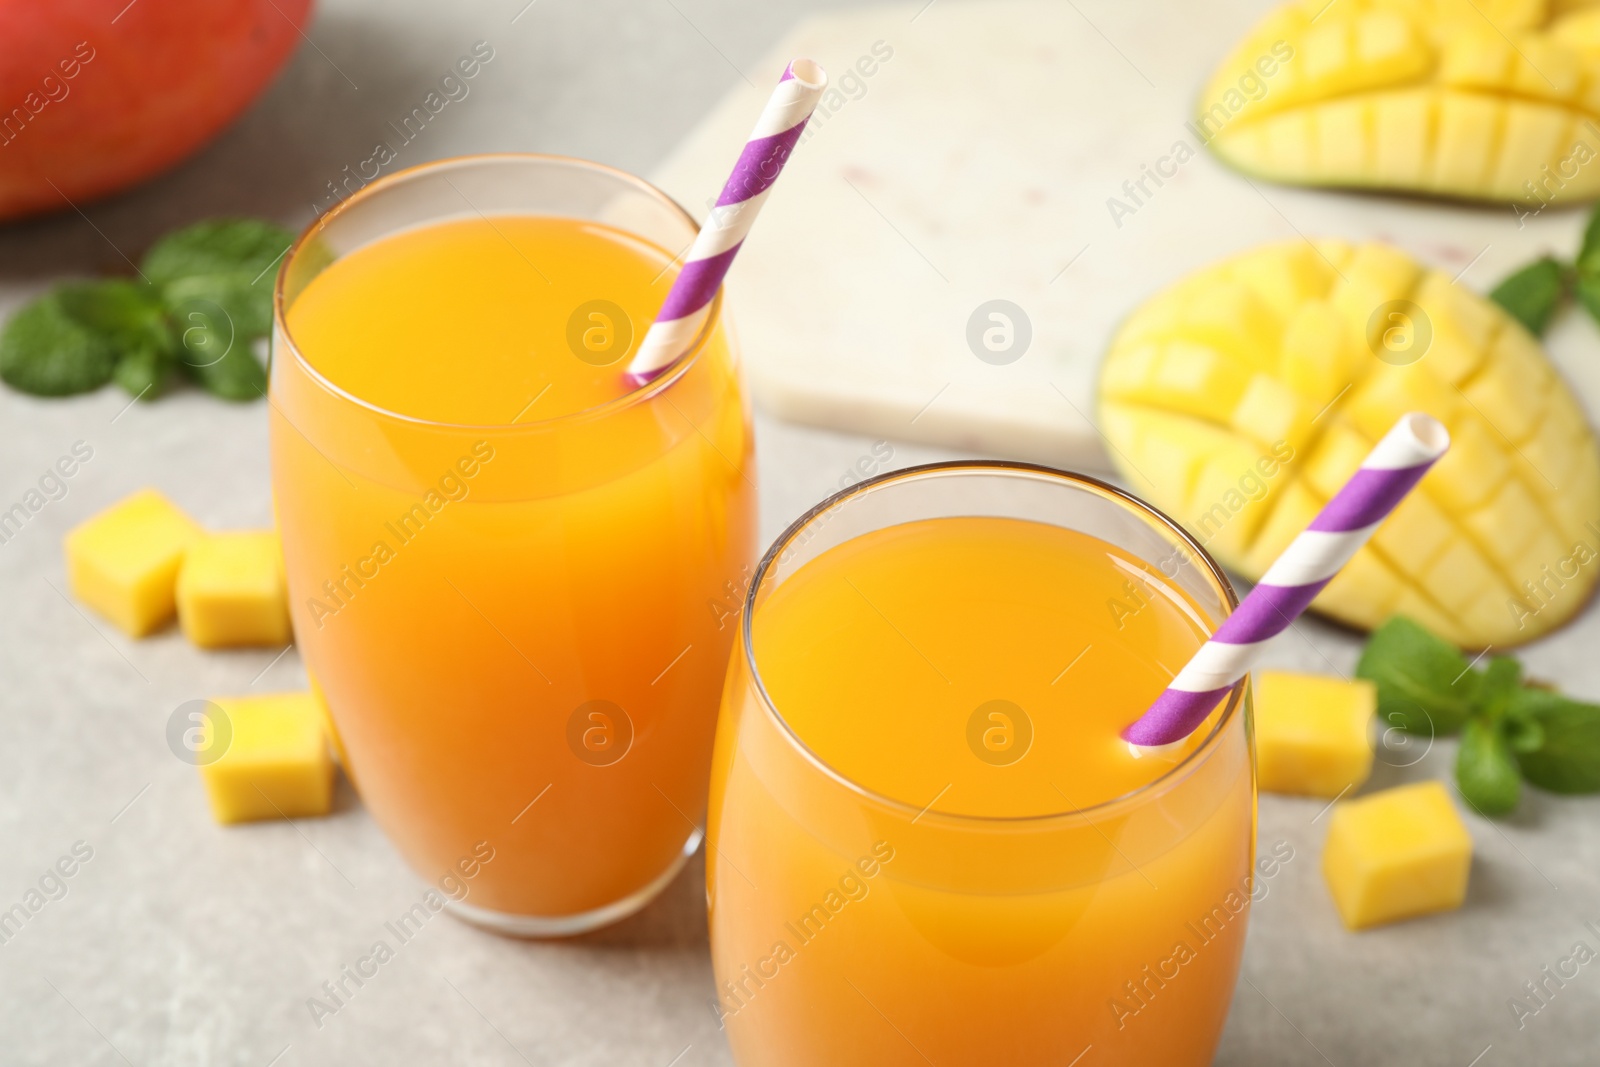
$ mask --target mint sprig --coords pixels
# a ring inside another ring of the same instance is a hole
[[[1479,669],[1454,646],[1409,618],[1396,615],[1371,634],[1355,673],[1376,685],[1378,715],[1388,726],[1431,737],[1461,734],[1455,768],[1458,789],[1469,803],[1487,817],[1508,814],[1518,806],[1522,781],[1554,793],[1600,793],[1600,705],[1579,702],[1525,679],[1520,664],[1512,657],[1496,656]]]
[[[1506,277],[1489,295],[1535,336],[1541,337],[1568,294],[1570,269],[1548,255]]]
[[[1588,219],[1578,252],[1570,264],[1547,255],[1514,272],[1501,281],[1490,293],[1490,297],[1537,337],[1542,336],[1559,309],[1573,300],[1600,323],[1600,206],[1596,207]]]
[[[139,279],[111,279],[63,284],[17,311],[0,332],[0,379],[21,391],[40,396],[61,396],[91,391],[113,380],[132,395],[149,400],[161,394],[178,373],[227,400],[252,400],[266,393],[266,372],[252,350],[253,343],[271,332],[273,270],[294,238],[292,232],[267,221],[241,218],[205,220],[166,235],[143,257]]]

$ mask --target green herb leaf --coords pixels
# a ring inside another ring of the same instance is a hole
[[[1515,658],[1504,656],[1496,656],[1489,661],[1474,690],[1473,701],[1475,711],[1497,722],[1503,717],[1522,685],[1522,666]]]
[[[1600,275],[1600,206],[1591,212],[1585,228],[1583,239],[1574,263],[1575,268],[1580,274]]]
[[[1513,707],[1502,723],[1502,731],[1513,752],[1519,755],[1538,751],[1545,743],[1545,734],[1541,723],[1533,717],[1520,713]]]
[[[117,363],[113,378],[116,383],[136,399],[148,401],[160,396],[170,378],[175,365],[174,355],[169,348],[151,345],[130,351],[125,351]]]
[[[216,308],[205,309],[196,306],[185,312],[180,324],[179,365],[186,374],[214,395],[233,401],[250,401],[266,396],[267,381],[264,369],[251,350],[250,342],[239,335],[226,313]]]
[[[1579,273],[1574,284],[1574,294],[1579,304],[1596,320],[1600,322],[1600,274]]]
[[[1472,718],[1463,729],[1456,764],[1457,783],[1461,793],[1479,812],[1487,816],[1503,815],[1514,810],[1519,800],[1520,784],[1518,769],[1508,745],[1494,721],[1484,718]]]
[[[151,400],[161,392],[174,365],[174,342],[158,292],[150,285],[119,279],[66,285],[57,290],[57,295],[68,313],[103,337],[119,355],[113,379],[133,396]]]
[[[166,236],[145,257],[144,272],[161,289],[168,307],[181,330],[191,329],[192,313],[198,311],[214,322],[208,329],[221,331],[221,320],[226,319],[226,335],[244,343],[267,335],[271,330],[274,268],[293,240],[293,233],[273,224],[254,219],[219,219],[198,223]]]
[[[167,306],[181,331],[194,325],[196,313],[215,323],[215,328],[226,335],[245,341],[255,340],[270,333],[272,324],[271,287],[264,282],[253,287],[243,273],[196,276],[177,280],[165,288]]]
[[[1385,722],[1413,733],[1437,736],[1455,733],[1469,719],[1479,678],[1456,647],[1405,616],[1394,616],[1373,632],[1357,665],[1357,676],[1376,683],[1379,717]]]
[[[274,283],[270,270],[282,257],[295,237],[290,231],[264,220],[244,218],[204,220],[166,235],[148,251],[142,265],[143,274],[155,285],[164,286],[184,278],[222,274],[245,274],[247,282],[262,285],[270,293]]]
[[[1574,701],[1548,690],[1524,688],[1517,693],[1510,709],[1511,718],[1534,723],[1540,731],[1540,744],[1533,751],[1518,751],[1516,758],[1524,777],[1532,784],[1556,793],[1587,793],[1600,791],[1600,706]]]
[[[1536,337],[1543,335],[1566,290],[1565,272],[1560,263],[1550,257],[1545,257],[1524,267],[1502,280],[1490,294],[1491,298],[1515,318]]]
[[[113,376],[118,357],[114,345],[102,334],[69,312],[58,291],[33,301],[14,314],[0,333],[0,378],[20,391],[41,396],[62,396],[96,390]]]

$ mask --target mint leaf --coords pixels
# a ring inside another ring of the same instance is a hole
[[[1537,749],[1517,752],[1516,758],[1524,777],[1532,784],[1555,793],[1587,793],[1600,791],[1600,706],[1575,701],[1546,690],[1525,688],[1518,692],[1509,710],[1511,719],[1535,724],[1541,732]]]
[[[179,366],[190,378],[215,395],[231,401],[251,401],[266,394],[266,377],[264,369],[251,350],[251,340],[238,329],[234,319],[223,306],[196,296],[183,309],[175,311],[176,327],[179,331]]]
[[[1435,736],[1456,733],[1473,711],[1473,699],[1479,676],[1470,670],[1467,660],[1454,645],[1442,639],[1407,617],[1394,615],[1371,635],[1359,661],[1355,674],[1376,684],[1378,714],[1384,722],[1410,732]]]
[[[1600,206],[1591,212],[1574,265],[1579,274],[1600,275]]]
[[[1509,813],[1517,807],[1520,791],[1520,778],[1510,748],[1495,721],[1487,718],[1472,718],[1464,726],[1457,755],[1456,774],[1458,787],[1463,796],[1483,815],[1494,816]]]
[[[1491,298],[1515,318],[1536,338],[1543,335],[1566,290],[1565,272],[1559,262],[1547,256],[1522,268],[1501,281],[1489,294]]]
[[[167,305],[182,331],[190,328],[190,312],[199,311],[216,321],[215,330],[225,318],[228,336],[247,342],[270,334],[275,267],[293,240],[293,233],[271,223],[250,219],[219,219],[198,223],[169,235],[156,244],[145,257],[144,272],[161,290]]]
[[[266,279],[253,287],[243,273],[203,275],[180,279],[165,287],[166,301],[173,317],[181,324],[193,323],[191,312],[198,312],[215,320],[218,330],[246,341],[269,335],[272,323],[272,290]]]
[[[1475,711],[1498,723],[1505,714],[1522,685],[1522,666],[1515,658],[1497,655],[1490,660],[1476,684],[1473,695]]]
[[[107,280],[66,285],[57,290],[57,296],[70,315],[102,336],[119,355],[113,379],[133,396],[152,399],[159,394],[169,377],[174,364],[174,341],[157,291],[151,286],[128,280]]]
[[[70,313],[58,291],[33,301],[14,314],[0,333],[0,378],[20,391],[41,396],[63,396],[94,390],[112,378],[118,357],[113,344],[105,336]]]
[[[149,250],[142,263],[143,274],[154,284],[163,287],[184,278],[222,274],[244,274],[246,284],[259,284],[270,294],[275,279],[270,270],[282,257],[294,239],[293,233],[268,221],[246,218],[222,218],[199,222],[166,235]]]
[[[236,347],[217,362],[198,366],[184,365],[185,371],[201,385],[216,396],[233,401],[250,401],[265,397],[267,389],[267,378],[261,362],[245,347]]]
[[[175,359],[170,349],[152,345],[125,352],[117,363],[113,377],[116,383],[135,398],[148,401],[160,395],[170,378],[175,365]]]
[[[96,281],[68,283],[57,288],[54,293],[68,313],[109,340],[135,347],[146,342],[164,343],[168,338],[160,295],[153,287],[132,280],[110,279]]]
[[[1600,321],[1600,274],[1579,273],[1574,284],[1574,294],[1579,304],[1595,319]]]

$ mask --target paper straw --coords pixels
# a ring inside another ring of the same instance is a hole
[[[1120,735],[1131,745],[1148,748],[1177,743],[1198,727],[1233,686],[1249,671],[1267,641],[1291,625],[1450,446],[1446,427],[1423,413],[1404,415],[1368,455],[1359,468],[1302,533],[1286,549],[1236,609],[1182,669],[1152,706]]]
[[[708,307],[826,87],[826,74],[818,64],[806,58],[791,61],[764,109],[713,209],[701,228],[664,303],[627,370],[637,380],[645,383],[658,375],[685,351],[702,329]]]

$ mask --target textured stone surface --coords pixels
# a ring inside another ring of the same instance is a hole
[[[197,652],[174,631],[131,643],[66,602],[58,539],[72,524],[139,485],[154,484],[208,526],[238,528],[268,523],[265,406],[232,407],[190,392],[122,412],[124,398],[110,388],[89,397],[46,403],[0,390],[0,502],[9,507],[77,439],[91,443],[95,457],[0,552],[0,909],[18,901],[79,840],[94,850],[66,891],[0,948],[0,1058],[9,1064],[160,1065],[444,1064],[727,1065],[730,1057],[711,1017],[702,881],[697,863],[639,917],[589,938],[551,945],[504,941],[437,917],[319,1030],[304,1003],[423,892],[342,783],[330,819],[224,829],[212,825],[195,771],[167,751],[163,728],[177,704],[209,693],[291,689],[304,679],[293,651]],[[329,0],[284,78],[242,123],[201,156],[157,184],[74,213],[0,230],[0,314],[58,275],[118,269],[164,228],[206,214],[249,211],[303,224],[324,182],[358,159],[474,39],[491,40],[497,58],[403,155],[406,163],[464,151],[531,149],[582,155],[648,174],[743,72],[762,82],[760,60],[803,14],[801,3],[540,0],[512,24],[522,2],[437,4],[416,0]],[[1455,914],[1353,936],[1342,931],[1320,876],[1321,800],[1263,799],[1260,840],[1296,849],[1257,911],[1219,1064],[1243,1067],[1384,1063],[1467,1065],[1492,1043],[1481,1064],[1587,1065],[1600,1030],[1600,975],[1588,966],[1518,1032],[1505,1001],[1581,938],[1600,946],[1583,921],[1600,919],[1600,799],[1560,799],[1530,792],[1518,817],[1498,825],[1468,817],[1477,852],[1466,906]],[[870,439],[795,428],[764,418],[759,422],[764,540],[824,494],[870,449]],[[1150,10],[1083,1],[1076,5],[1158,83],[1191,85],[1246,25],[1174,6],[1159,18],[1185,21],[1195,52],[1177,69],[1149,62],[1135,30]],[[1526,652],[1531,671],[1600,697],[1595,613]],[[1279,642],[1272,662],[1293,670],[1350,670],[1358,647],[1344,632],[1307,622]],[[1364,233],[1405,212],[1437,221],[1440,248],[1458,240],[1431,207],[1346,198],[1327,208]],[[1384,751],[1368,789],[1449,771],[1452,746],[1440,743],[1412,768],[1405,751]],[[1176,187],[1135,220],[1152,236],[1179,231],[1207,201]],[[1596,351],[1589,325],[1567,323],[1554,346],[1578,367]],[[1100,145],[1129,175],[1164,146],[1111,139]],[[1127,306],[1181,266],[1164,262],[1155,278],[1125,278]],[[1298,219],[1313,194],[1268,192],[1289,219]],[[897,465],[945,456],[896,442]],[[1579,217],[1545,215],[1559,222],[1559,248],[1576,239]],[[1144,82],[1126,73],[1103,92],[1144,94]],[[1086,186],[1074,194],[1101,201],[1109,192]],[[906,136],[938,138],[936,122]],[[940,0],[915,25],[939,16]]]

